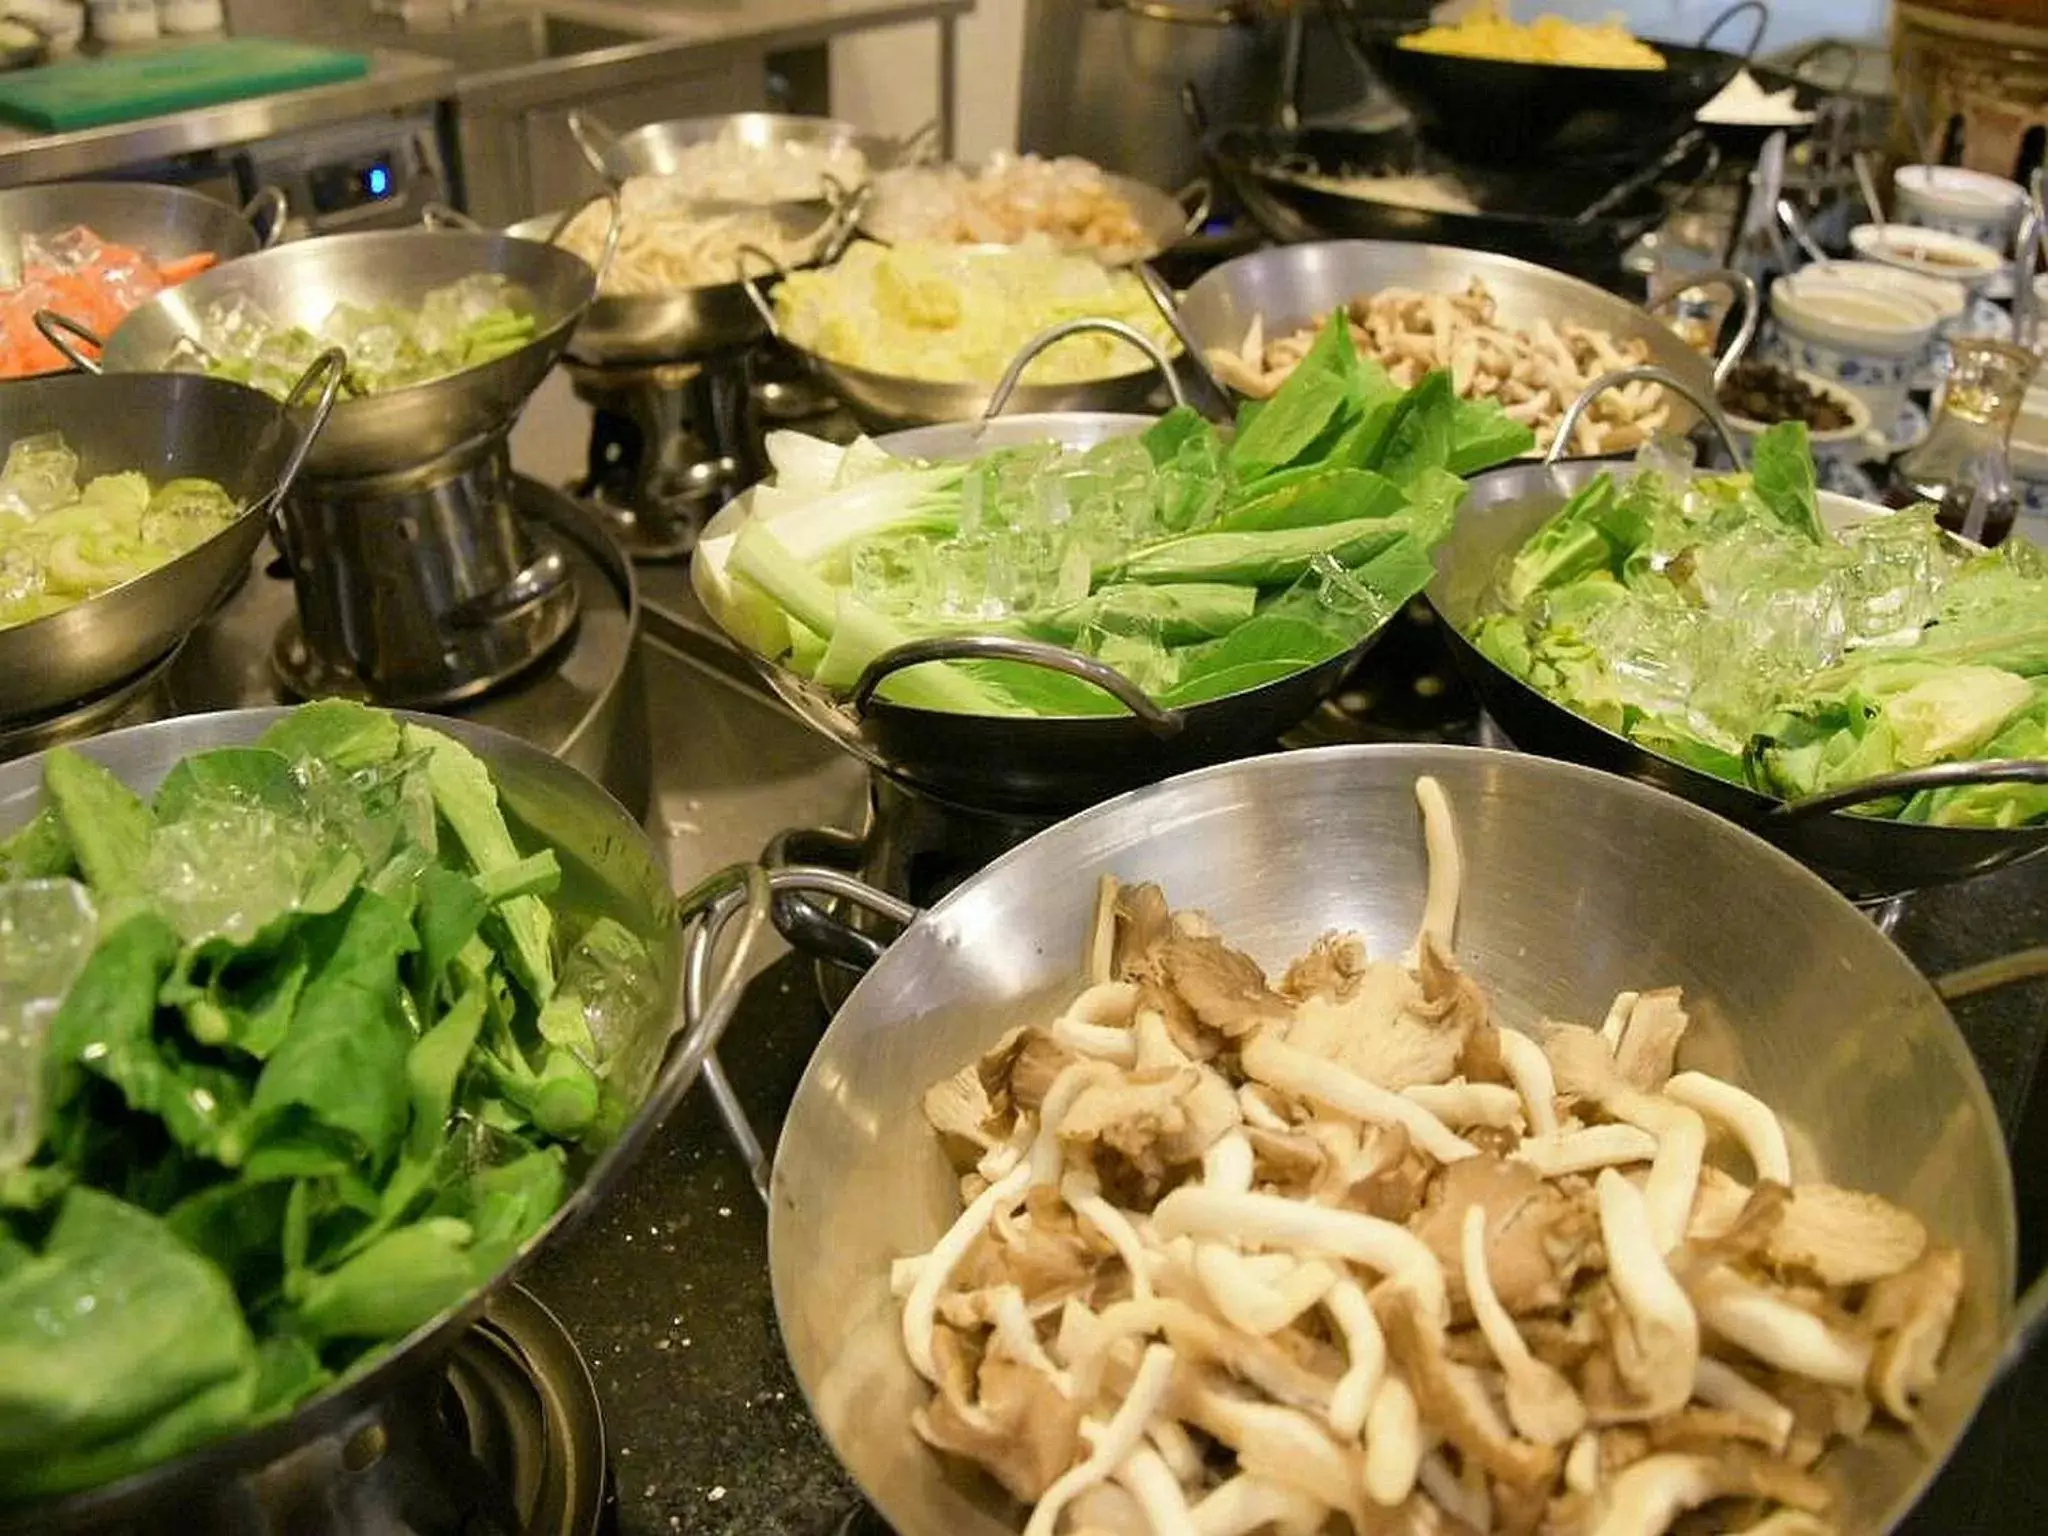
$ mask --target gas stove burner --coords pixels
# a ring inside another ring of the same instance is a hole
[[[124,726],[144,723],[164,717],[170,711],[165,679],[180,651],[176,646],[132,676],[92,697],[45,715],[0,722],[0,761],[8,761]]]
[[[604,367],[572,361],[567,365],[576,394],[594,409],[587,473],[576,493],[591,501],[609,516],[619,537],[636,559],[657,560],[686,557],[713,511],[758,476],[749,415],[749,386],[746,356],[737,354],[704,360],[637,367]]]

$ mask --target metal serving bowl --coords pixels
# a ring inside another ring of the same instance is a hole
[[[1973,780],[1971,765],[1944,765],[1876,780],[1796,805],[1689,767],[1577,714],[1495,664],[1466,639],[1468,629],[1483,611],[1505,563],[1572,494],[1601,473],[1626,473],[1629,461],[1580,459],[1552,465],[1530,464],[1497,469],[1475,477],[1451,532],[1435,552],[1437,575],[1427,591],[1457,663],[1487,710],[1516,745],[1528,751],[1573,760],[1653,784],[1723,815],[1775,843],[1855,899],[1873,901],[1981,873],[2048,850],[2048,825],[2003,829],[1917,825],[1848,813],[1857,804],[1893,793]],[[1820,498],[1823,517],[1834,527],[1884,514],[1881,508],[1824,492]],[[2024,764],[1983,775],[2004,779],[2030,776]],[[2031,778],[2048,783],[2048,763],[2034,763]]]
[[[1569,321],[1604,331],[1617,342],[1641,341],[1649,360],[1710,397],[1716,382],[1739,359],[1756,327],[1755,284],[1733,272],[1690,273],[1662,301],[1695,287],[1724,285],[1743,298],[1744,313],[1735,337],[1719,359],[1711,362],[1645,309],[1570,276],[1507,255],[1404,241],[1326,241],[1268,249],[1228,261],[1198,279],[1178,301],[1178,320],[1184,344],[1199,352],[1240,347],[1254,319],[1262,318],[1269,338],[1319,323],[1357,297],[1392,287],[1455,293],[1480,278],[1495,301],[1500,322],[1518,328]],[[1684,430],[1698,418],[1684,399],[1670,400],[1669,429]]]
[[[1840,1494],[1836,1528],[1873,1534],[1896,1526],[1952,1448],[1988,1386],[2010,1315],[2016,1244],[2010,1162],[1982,1077],[1934,989],[1870,921],[1794,861],[1712,814],[1638,784],[1571,765],[1479,749],[1407,745],[1331,747],[1234,762],[1136,792],[1065,821],[1001,858],[921,915],[874,893],[863,904],[910,924],[839,1010],[811,1061],[780,1133],[769,1196],[770,1263],[781,1333],[810,1406],[836,1452],[890,1528],[907,1536],[1005,1536],[1022,1522],[993,1481],[964,1475],[915,1436],[909,1413],[927,1394],[904,1354],[890,1263],[928,1250],[959,1213],[959,1185],[919,1107],[924,1089],[974,1060],[1011,1026],[1044,1021],[1077,990],[1098,876],[1160,882],[1173,902],[1206,911],[1230,941],[1274,969],[1331,927],[1360,930],[1374,953],[1398,954],[1417,931],[1427,869],[1413,788],[1419,774],[1439,780],[1457,819],[1467,860],[1455,950],[1515,1027],[1546,1017],[1597,1022],[1618,990],[1651,984],[1683,986],[1694,1020],[1683,1057],[1758,1092],[1797,1131],[1794,1173],[1871,1190],[1910,1209],[1965,1256],[1967,1287],[1940,1383],[1913,1432],[1880,1430],[1823,1462]],[[856,895],[845,876],[793,869],[774,876],[777,892]]]
[[[0,386],[0,443],[54,431],[78,454],[80,477],[139,470],[156,483],[181,476],[208,479],[220,484],[242,509],[236,521],[205,542],[150,572],[40,619],[0,630],[0,720],[23,722],[97,695],[141,671],[184,640],[242,573],[326,420],[339,382],[338,352],[310,372],[285,405],[247,386],[193,375],[165,374],[106,377],[65,373]],[[309,413],[297,407],[318,398]]]
[[[502,431],[560,356],[595,294],[596,275],[585,261],[554,246],[501,234],[419,228],[327,236],[291,243],[214,269],[161,294],[129,314],[107,340],[100,364],[110,373],[159,372],[181,340],[197,341],[206,312],[223,299],[246,298],[280,323],[315,330],[338,303],[416,308],[430,291],[476,273],[499,273],[513,285],[512,303],[525,305],[536,320],[535,336],[516,352],[432,381],[339,403],[305,469],[310,480],[351,479],[401,471],[430,462],[462,445]]]
[[[693,1081],[730,1014],[729,1003],[685,1017],[680,982],[691,951],[708,937],[700,925],[685,940],[685,923],[713,897],[734,898],[730,887],[706,888],[679,901],[669,890],[666,865],[635,820],[597,785],[543,750],[496,731],[456,719],[408,715],[462,741],[488,763],[516,837],[554,847],[564,868],[563,887],[590,916],[609,915],[628,926],[651,947],[660,994],[622,1055],[612,1081],[639,1084],[640,1108],[614,1142],[572,1173],[574,1185],[564,1205],[489,1282],[288,1415],[112,1484],[0,1515],[0,1526],[39,1533],[156,1527],[165,1510],[180,1510],[201,1529],[228,1530],[239,1521],[233,1481],[326,1436],[345,1433],[400,1384],[433,1367],[536,1250],[573,1226],[613,1187]],[[249,708],[118,730],[77,748],[147,795],[175,762],[194,752],[251,743],[286,711]],[[43,760],[39,755],[0,766],[0,832],[12,832],[31,818],[40,802]],[[745,904],[752,919],[733,959],[740,964],[766,912],[766,890]]]

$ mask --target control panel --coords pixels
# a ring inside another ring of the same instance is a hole
[[[352,121],[279,137],[246,147],[237,157],[247,196],[265,186],[277,186],[288,198],[294,233],[323,233],[414,224],[427,203],[451,201],[436,114],[428,110]]]

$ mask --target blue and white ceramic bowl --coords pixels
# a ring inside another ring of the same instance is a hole
[[[1853,463],[1882,456],[1886,447],[1884,434],[1875,431],[1867,409],[1861,398],[1845,387],[1814,373],[1793,367],[1792,373],[1812,390],[1834,401],[1849,419],[1846,426],[1827,430],[1809,429],[1809,442],[1816,465],[1835,462]],[[1746,460],[1753,452],[1756,441],[1769,427],[1732,409],[1726,411],[1728,421],[1738,437]]]
[[[1939,317],[1932,303],[1910,294],[1881,292],[1853,284],[1814,279],[1802,282],[1781,282],[1772,288],[1770,304],[1773,321],[1772,359],[1836,385],[1859,398],[1872,422],[1893,422],[1904,403],[1912,378],[1932,344]]]
[[[2004,254],[2010,252],[2024,214],[2026,193],[2018,184],[2005,178],[1957,167],[1934,165],[1901,166],[1893,175],[1896,222],[1946,232]]]
[[[1838,281],[1885,293],[1903,293],[1921,298],[1936,307],[1937,317],[1935,336],[1924,355],[1920,358],[1909,380],[1910,389],[1931,390],[1946,369],[1945,342],[1953,335],[1970,333],[1974,303],[1984,303],[1981,297],[1974,301],[1968,290],[1955,280],[1929,277],[1878,262],[1858,260],[1832,260],[1810,264],[1782,281],[1794,286],[1825,281]]]
[[[1920,275],[1958,281],[1973,293],[1983,289],[2009,266],[2004,247],[1995,246],[1936,228],[1896,223],[1859,225],[1850,230],[1850,245],[1859,258],[1892,266]]]

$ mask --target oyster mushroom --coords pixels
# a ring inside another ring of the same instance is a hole
[[[1659,1145],[1643,1192],[1660,1252],[1669,1252],[1684,1239],[1704,1157],[1706,1137],[1704,1121],[1694,1110],[1642,1091],[1622,1078],[1597,1034],[1574,1026],[1555,1026],[1543,1043],[1562,1091],[1598,1105],[1606,1114],[1656,1135]]]
[[[1397,1125],[1408,1132],[1418,1148],[1440,1162],[1448,1163],[1476,1155],[1477,1148],[1458,1136],[1422,1106],[1329,1062],[1262,1034],[1245,1044],[1240,1056],[1245,1071],[1256,1080],[1306,1100],[1374,1124]]]
[[[1366,1456],[1363,1481],[1368,1498],[1382,1508],[1394,1509],[1405,1503],[1414,1489],[1424,1448],[1419,1405],[1408,1385],[1397,1375],[1387,1374],[1374,1398],[1366,1423]]]
[[[1685,1072],[1670,1076],[1663,1086],[1664,1095],[1729,1129],[1742,1144],[1758,1179],[1787,1185],[1791,1183],[1790,1158],[1783,1129],[1776,1115],[1758,1098],[1717,1078],[1698,1072]]]
[[[1871,1368],[1875,1352],[1871,1340],[1834,1325],[1787,1296],[1762,1287],[1724,1265],[1711,1268],[1694,1279],[1690,1290],[1700,1318],[1716,1335],[1772,1367],[1831,1386],[1860,1388]]]
[[[1795,1426],[1795,1417],[1792,1410],[1731,1366],[1710,1356],[1704,1356],[1698,1361],[1694,1383],[1694,1396],[1700,1402],[1738,1414],[1762,1427],[1768,1434],[1772,1450],[1782,1455],[1789,1445]]]
[[[1253,960],[1213,937],[1195,936],[1177,931],[1152,951],[1152,961],[1166,985],[1185,1003],[1199,1024],[1235,1040],[1269,1023],[1282,1022],[1290,1016],[1289,1003],[1271,990],[1263,973]]]
[[[1482,1204],[1465,1207],[1462,1238],[1462,1277],[1471,1310],[1505,1376],[1505,1397],[1509,1420],[1521,1438],[1543,1445],[1560,1445],[1574,1438],[1586,1424],[1585,1406],[1563,1375],[1532,1356],[1494,1291],[1487,1269],[1487,1210]]]
[[[989,1355],[980,1364],[978,1401],[968,1401],[956,1390],[945,1390],[913,1414],[913,1428],[928,1444],[979,1463],[1016,1497],[1028,1503],[1040,1499],[1072,1461],[1079,1448],[1080,1408],[1062,1395],[1044,1373],[1001,1356]]]
[[[1663,1092],[1673,1074],[1676,1053],[1690,1022],[1677,988],[1665,988],[1635,995],[1613,1052],[1615,1070],[1628,1085],[1647,1093]]]
[[[1489,1083],[1462,1082],[1413,1085],[1402,1090],[1402,1096],[1422,1108],[1446,1127],[1465,1127],[1516,1128],[1523,1121],[1523,1101],[1513,1089]]]
[[[1517,1030],[1501,1030],[1498,1043],[1505,1069],[1524,1105],[1524,1116],[1529,1132],[1536,1136],[1553,1136],[1559,1131],[1555,1107],[1556,1091],[1554,1075],[1539,1043]]]
[[[1916,1418],[1917,1398],[1936,1381],[1938,1364],[1960,1304],[1964,1278],[1963,1258],[1955,1249],[1942,1247],[1929,1250],[1908,1269],[1878,1281],[1870,1288],[1861,1319],[1880,1334],[1867,1377],[1870,1394],[1894,1417],[1909,1424]]]
[[[1825,1484],[1787,1465],[1753,1454],[1733,1450],[1718,1456],[1672,1453],[1653,1454],[1623,1469],[1608,1481],[1599,1496],[1599,1515],[1591,1527],[1591,1536],[1661,1536],[1686,1512],[1718,1499],[1743,1495],[1767,1498],[1814,1514],[1825,1510],[1830,1502]]]
[[[1283,1536],[1311,1536],[1323,1527],[1328,1508],[1295,1488],[1242,1473],[1211,1490],[1193,1509],[1192,1516],[1198,1536],[1246,1536],[1269,1528]]]
[[[1428,1318],[1412,1293],[1397,1288],[1381,1294],[1375,1301],[1391,1356],[1414,1394],[1424,1420],[1468,1461],[1491,1476],[1518,1487],[1542,1486],[1555,1473],[1559,1457],[1553,1448],[1518,1439],[1499,1420],[1490,1402],[1466,1370],[1447,1358],[1441,1325]]]
[[[1081,1429],[1093,1445],[1086,1459],[1065,1469],[1036,1499],[1024,1529],[1024,1536],[1052,1536],[1067,1504],[1084,1489],[1104,1481],[1141,1445],[1146,1425],[1165,1402],[1172,1387],[1176,1360],[1172,1349],[1158,1343],[1146,1347],[1130,1390],[1107,1423],[1096,1427],[1084,1421]]]
[[[1588,1378],[1588,1407],[1596,1423],[1614,1423],[1652,1419],[1681,1409],[1692,1394],[1700,1352],[1699,1319],[1687,1295],[1666,1266],[1652,1230],[1646,1198],[1618,1173],[1609,1168],[1598,1176],[1595,1192],[1609,1280],[1618,1301],[1625,1338],[1618,1340],[1614,1359],[1599,1362],[1610,1370]]]
[[[1618,1123],[1526,1136],[1511,1155],[1514,1160],[1524,1162],[1545,1178],[1554,1179],[1576,1174],[1592,1173],[1604,1168],[1651,1162],[1659,1146],[1655,1136],[1635,1126]]]
[[[1412,1224],[1416,1236],[1426,1243],[1449,1278],[1453,1304],[1464,1304],[1464,1227],[1467,1209],[1476,1206],[1484,1210],[1488,1279],[1502,1306],[1514,1316],[1564,1307],[1573,1281],[1598,1230],[1584,1198],[1573,1198],[1521,1162],[1481,1155],[1446,1168],[1431,1189],[1427,1206]]]
[[[1764,1260],[1775,1269],[1810,1274],[1827,1286],[1847,1286],[1878,1280],[1908,1269],[1919,1261],[1929,1244],[1926,1228],[1916,1217],[1876,1195],[1817,1183],[1793,1186],[1763,1249]]]
[[[1356,991],[1367,970],[1369,958],[1365,943],[1358,935],[1333,932],[1322,934],[1306,952],[1289,966],[1278,988],[1283,996],[1296,1003],[1315,998],[1341,1002],[1349,999]]]

